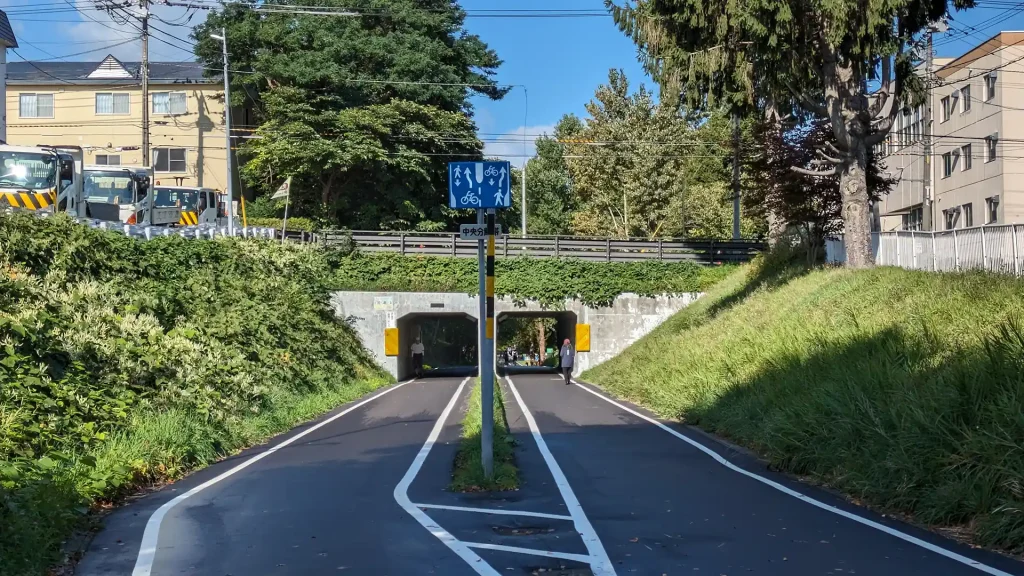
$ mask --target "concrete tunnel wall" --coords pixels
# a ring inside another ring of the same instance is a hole
[[[574,313],[578,322],[591,325],[591,353],[578,353],[574,372],[578,374],[611,359],[658,326],[667,319],[699,298],[702,294],[686,294],[674,296],[643,297],[633,294],[622,294],[608,307],[591,307],[574,300],[567,300],[561,310],[545,309],[535,302],[529,301],[518,307],[510,298],[495,298],[495,318],[504,313],[520,314],[530,312],[543,316],[562,311]],[[383,368],[397,378],[404,377],[411,362],[407,359],[400,364],[399,358],[384,356],[384,332],[386,328],[399,327],[399,320],[411,315],[450,314],[463,314],[476,320],[478,309],[477,295],[454,293],[338,291],[331,294],[331,304],[337,316],[350,322],[363,343]],[[411,340],[400,350],[401,356],[408,357]],[[400,333],[400,342],[405,342]]]

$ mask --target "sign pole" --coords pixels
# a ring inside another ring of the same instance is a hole
[[[484,352],[486,309],[486,285],[485,281],[486,277],[485,241],[482,236],[477,242],[478,246],[478,346],[478,373],[482,382],[484,371]],[[485,226],[485,211],[482,209],[477,209],[477,224],[482,227]]]
[[[495,368],[494,364],[495,356],[494,324],[495,302],[494,297],[495,283],[495,209],[488,209],[486,217],[487,235],[486,278],[486,317],[484,347],[484,356],[482,364],[481,383],[482,429],[481,428],[482,460],[485,476],[490,480],[493,476],[493,425],[494,421],[493,408],[494,404]]]

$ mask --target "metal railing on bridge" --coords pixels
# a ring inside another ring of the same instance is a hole
[[[499,257],[570,258],[604,262],[629,262],[650,260],[667,262],[722,263],[736,263],[748,261],[767,247],[764,243],[752,240],[626,239],[562,236],[516,236],[507,234],[496,237],[496,251]],[[422,255],[477,258],[477,240],[460,240],[458,233],[384,232],[361,231],[345,232],[323,231],[317,234],[318,239],[328,245],[351,241],[362,252],[387,252],[405,255]]]

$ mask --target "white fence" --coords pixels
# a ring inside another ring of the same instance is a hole
[[[923,232],[901,231],[873,233],[872,246],[876,265],[897,266],[909,269],[929,271],[945,271],[980,270],[1019,275],[1024,267],[1024,225],[997,225],[937,232]],[[845,247],[842,238],[828,241],[826,247],[826,257],[829,262],[840,263],[845,262]]]

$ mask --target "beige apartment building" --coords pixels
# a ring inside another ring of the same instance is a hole
[[[150,102],[143,103],[138,63],[121,63],[110,55],[100,62],[12,62],[7,65],[7,143],[19,145],[60,144],[82,146],[86,164],[142,166],[142,106],[150,107],[151,159],[156,181],[164,185],[202,186],[222,191],[227,189],[226,149],[223,87],[220,80],[205,78],[201,65],[194,63],[150,63]]]
[[[958,58],[935,58],[930,97],[932,113],[931,130],[932,154],[926,157],[924,140],[926,133],[924,107],[904,110],[885,143],[875,149],[883,157],[884,171],[899,181],[895,188],[875,206],[876,224],[882,231],[901,230],[937,230],[960,229],[992,224],[1024,223],[1024,130],[1024,32],[1001,32]]]

